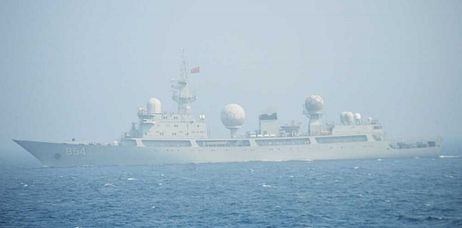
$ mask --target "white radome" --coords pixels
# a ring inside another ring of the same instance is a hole
[[[245,112],[243,108],[240,105],[236,104],[229,104],[224,107],[224,108],[221,113],[221,120],[225,127],[230,129],[233,128],[239,128],[244,124],[245,120]]]
[[[360,125],[362,122],[362,117],[360,113],[354,113],[354,116],[355,124]]]
[[[161,113],[161,102],[156,98],[150,98],[146,106],[147,113],[150,114],[154,114]]]
[[[341,122],[346,125],[350,125],[354,122],[355,116],[353,112],[342,112],[341,115]]]
[[[319,95],[311,95],[305,99],[305,109],[310,113],[316,112],[320,112],[323,109],[324,105],[324,99]]]

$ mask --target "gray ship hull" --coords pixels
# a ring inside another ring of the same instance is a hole
[[[69,143],[58,143],[18,140],[13,140],[39,160],[44,166],[51,167],[89,166],[106,165],[139,165],[162,164],[197,163],[239,162],[256,161],[298,161],[354,159],[410,158],[415,157],[436,157],[440,155],[440,145],[421,148],[393,148],[387,141],[373,142],[296,145],[233,147],[220,148],[208,147],[189,147],[185,148],[165,147],[150,147],[128,146],[101,145]]]

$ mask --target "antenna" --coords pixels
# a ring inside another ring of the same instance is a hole
[[[196,96],[191,93],[189,87],[188,79],[189,79],[188,65],[187,64],[185,55],[182,49],[181,58],[180,74],[178,79],[172,81],[172,87],[174,90],[172,97],[173,100],[177,102],[178,106],[178,114],[189,114],[191,110],[191,103],[196,100]]]
[[[188,75],[186,58],[184,49],[182,49],[181,52],[181,58],[180,75],[180,79],[184,79],[185,81],[187,80],[189,75]]]

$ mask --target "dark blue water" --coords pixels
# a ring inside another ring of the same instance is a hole
[[[3,159],[0,165],[0,227],[88,227],[141,226],[160,227],[164,226],[193,227],[215,226],[284,227],[300,226],[305,227],[462,227],[462,157],[449,158],[385,160],[292,162],[252,162],[248,163],[114,167],[60,168],[40,168],[36,162],[17,162]]]

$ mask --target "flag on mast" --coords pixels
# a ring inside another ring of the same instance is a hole
[[[190,71],[190,73],[193,73],[191,74],[196,73],[200,73],[200,66],[199,66],[192,68]]]

